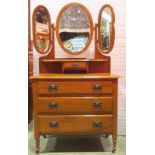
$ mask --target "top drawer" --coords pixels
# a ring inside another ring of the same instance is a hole
[[[72,82],[38,82],[37,88],[38,92],[38,94],[111,94],[113,91],[112,81],[99,81],[81,82],[76,81]]]
[[[87,63],[85,62],[64,62],[63,65],[63,69],[66,70],[67,69],[68,71],[68,69],[72,70],[76,69],[74,70],[79,70],[83,69],[87,70]]]

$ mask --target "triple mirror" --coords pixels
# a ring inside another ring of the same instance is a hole
[[[72,55],[77,55],[82,53],[86,51],[90,44],[93,36],[93,22],[92,17],[89,11],[86,7],[79,3],[68,3],[70,4],[64,6],[60,11],[57,18],[56,23],[56,34],[58,42],[62,49],[66,52]],[[36,7],[33,13],[33,35],[34,45],[37,51],[43,54],[47,53],[49,50],[51,46],[51,23],[50,16],[48,11],[45,7],[40,5],[41,6]],[[105,54],[109,53],[112,49],[114,44],[115,31],[114,26],[115,18],[113,8],[109,5],[104,5],[101,9],[99,13],[98,20],[98,40],[99,41],[95,40],[95,44],[98,44],[99,51],[100,51]]]
[[[51,44],[51,30],[50,26],[51,26],[50,16],[48,10],[43,6],[39,6],[37,7],[36,7],[33,13],[33,35],[34,45],[36,49],[39,53],[44,54],[48,52],[50,48]]]

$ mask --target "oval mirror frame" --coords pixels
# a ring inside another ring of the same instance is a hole
[[[108,4],[104,5],[103,5],[99,12],[98,21],[98,40],[100,52],[106,54],[110,53],[112,50],[114,45],[115,35],[115,29],[114,25],[115,21],[115,16],[112,6],[111,6]],[[102,13],[107,7],[109,8],[111,12],[112,21],[112,25],[111,40],[109,49],[105,51],[102,46],[101,41],[101,32],[100,31],[101,27],[101,23]]]
[[[41,5],[38,5],[34,10],[33,12],[32,21],[33,36],[33,42],[34,46],[38,53],[43,54],[49,53],[48,52],[51,46],[51,20],[50,15],[48,10],[45,6]],[[47,47],[45,52],[40,51],[40,50],[37,44],[36,31],[36,15],[40,8],[44,8],[44,10],[45,10],[48,21],[48,29],[49,27],[48,32],[49,32],[47,36],[48,36],[49,42],[48,47]]]
[[[67,53],[73,55],[79,55],[84,52],[86,51],[90,44],[92,40],[93,34],[93,22],[92,17],[88,9],[83,5],[79,3],[70,3],[66,5],[60,10],[60,11],[57,18],[56,23],[56,33],[57,39],[61,48]],[[80,51],[76,52],[72,52],[72,51],[65,48],[61,40],[59,33],[59,27],[60,19],[64,12],[64,11],[70,7],[74,7],[75,6],[80,7],[86,14],[88,17],[88,18],[90,25],[90,33],[88,39],[88,40],[85,47]]]

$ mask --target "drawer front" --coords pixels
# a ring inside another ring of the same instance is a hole
[[[41,94],[111,94],[113,91],[112,81],[106,81],[100,82],[102,81],[92,82],[80,82],[77,81],[73,82],[38,82],[38,93]]]
[[[85,62],[64,62],[63,65],[64,70],[67,69],[72,69],[70,70],[74,69],[78,69],[76,70],[81,69],[87,69],[87,63]]]
[[[113,107],[113,98],[111,97],[38,97],[38,112],[42,113],[46,113],[46,112],[55,114],[56,113],[60,114],[63,113],[112,113]]]
[[[65,135],[72,134],[87,134],[85,135],[93,134],[112,133],[112,124],[113,116],[111,115],[61,115],[47,116],[43,115],[42,117],[40,114],[39,119],[39,132],[43,134],[43,133],[56,134],[67,134]]]

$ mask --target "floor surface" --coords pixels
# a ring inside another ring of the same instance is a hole
[[[107,138],[103,137],[105,136],[99,137],[94,136],[92,137],[81,137],[77,136],[67,137],[58,137],[48,136],[47,138],[43,138],[41,135],[40,140],[40,155],[125,155],[126,149],[126,137],[124,136],[118,136],[117,145],[117,149],[116,153],[113,154],[111,151],[112,149],[112,137],[110,136]],[[33,124],[31,123],[29,124],[28,143],[29,141],[28,148],[29,149],[28,151],[29,155],[35,155],[35,144],[33,132]]]

